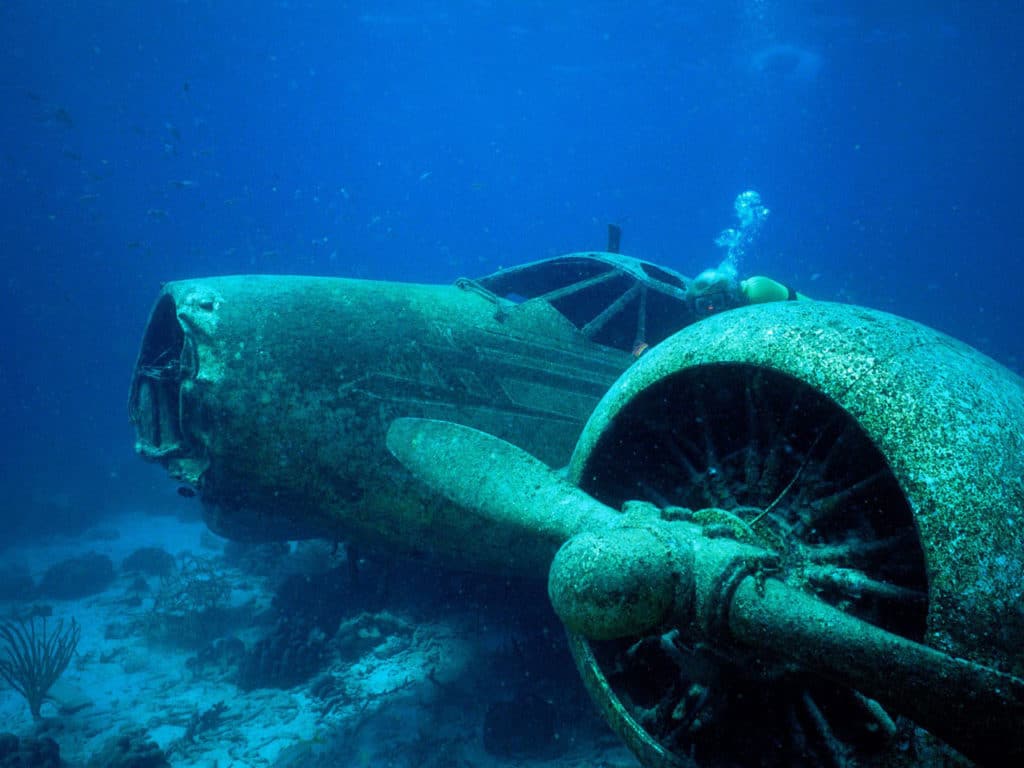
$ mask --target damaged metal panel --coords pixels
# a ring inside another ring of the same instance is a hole
[[[131,389],[130,410],[140,455],[163,464],[174,477],[199,489],[210,527],[228,537],[253,540],[320,536],[378,542],[411,550],[426,549],[437,497],[424,492],[384,449],[385,426],[398,416],[420,416],[466,423],[523,446],[551,465],[565,465],[586,417],[611,382],[632,361],[628,353],[593,344],[545,301],[512,304],[482,292],[454,287],[291,276],[237,276],[175,282],[165,285],[149,320]],[[461,548],[464,544],[450,539],[441,548]]]

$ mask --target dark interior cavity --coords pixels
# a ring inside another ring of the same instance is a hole
[[[743,364],[716,364],[685,370],[655,383],[618,413],[597,444],[580,479],[584,490],[614,508],[630,500],[645,500],[660,506],[712,511],[726,536],[731,525],[747,526],[762,546],[777,553],[783,568],[779,578],[877,626],[915,640],[923,639],[927,613],[927,579],[924,558],[911,509],[884,457],[849,412],[802,381],[777,372]],[[709,647],[667,627],[645,636],[591,644],[595,657],[630,716],[673,753],[694,757],[699,765],[783,765],[868,764],[891,745],[896,720],[862,694],[752,652]]]
[[[184,442],[180,416],[180,385],[193,367],[187,363],[186,337],[177,317],[175,303],[171,296],[165,295],[160,298],[147,325],[132,382],[129,403],[130,417],[135,426],[138,452],[149,458],[170,457],[182,451]]]

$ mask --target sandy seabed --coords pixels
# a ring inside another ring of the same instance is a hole
[[[204,676],[194,665],[195,650],[158,642],[131,628],[142,626],[153,600],[128,600],[125,596],[138,587],[138,576],[120,573],[105,591],[79,600],[18,602],[0,606],[4,615],[39,603],[53,609],[49,624],[74,618],[83,628],[77,654],[53,690],[54,700],[44,705],[42,722],[33,724],[23,697],[6,687],[0,693],[0,730],[23,737],[48,736],[58,742],[65,765],[85,766],[117,735],[140,730],[163,750],[172,766],[239,768],[243,766],[390,766],[443,767],[556,766],[563,768],[625,768],[639,764],[586,704],[562,718],[552,742],[531,750],[526,734],[523,749],[500,755],[486,749],[483,736],[485,713],[491,704],[511,696],[501,666],[503,641],[498,631],[482,631],[479,613],[456,606],[438,612],[427,620],[410,618],[401,605],[358,615],[343,623],[333,647],[343,647],[312,680],[288,689],[262,688],[243,690],[224,676]],[[5,552],[5,556],[26,564],[37,578],[53,563],[92,551],[108,555],[116,565],[140,547],[160,547],[179,559],[189,553],[221,563],[224,545],[199,522],[183,522],[173,517],[129,515],[111,520],[98,534]],[[270,607],[270,590],[258,580],[226,565],[218,566],[232,582],[232,601],[254,613]],[[260,628],[242,626],[234,633],[247,642],[258,636]],[[578,690],[565,701],[580,707]]]

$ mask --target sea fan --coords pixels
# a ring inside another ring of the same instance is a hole
[[[33,719],[41,719],[41,707],[50,689],[66,669],[77,647],[82,630],[73,618],[66,629],[63,620],[59,621],[52,634],[47,631],[46,618],[42,619],[39,627],[34,617],[28,620],[8,621],[0,625],[0,640],[4,646],[4,658],[0,659],[0,676],[27,699]]]

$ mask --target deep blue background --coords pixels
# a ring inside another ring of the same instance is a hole
[[[1024,300],[1021,233],[1022,15],[1019,3],[979,2],[421,2],[6,2],[1,5],[0,248],[3,276],[0,406],[4,437],[1,461],[8,517],[48,513],[55,495],[73,510],[160,503],[174,487],[134,457],[125,404],[131,368],[148,310],[162,280],[228,272],[291,272],[441,282],[567,251],[602,247],[609,221],[624,225],[623,250],[693,274],[722,258],[712,240],[733,221],[732,200],[744,188],[758,189],[773,215],[742,271],[773,275],[818,298],[860,302],[916,318],[972,343],[1019,371],[1024,361],[1018,310]]]

